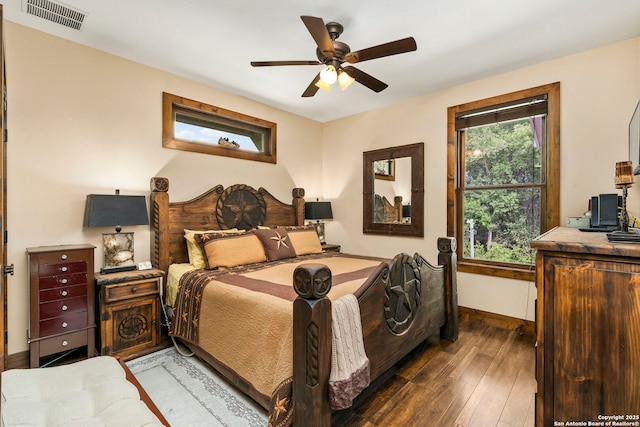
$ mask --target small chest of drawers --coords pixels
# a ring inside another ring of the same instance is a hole
[[[73,245],[45,246],[27,248],[29,272],[29,286],[30,312],[28,337],[30,353],[30,364],[32,368],[39,367],[41,358],[47,356],[72,350],[85,346],[88,358],[94,356],[95,346],[94,272],[94,246],[86,244]]]

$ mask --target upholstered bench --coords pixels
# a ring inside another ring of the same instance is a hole
[[[100,356],[67,365],[37,369],[12,369],[2,373],[0,409],[3,427],[16,426],[39,426],[92,427],[96,426],[132,427],[169,425],[128,369],[119,359],[109,356]]]

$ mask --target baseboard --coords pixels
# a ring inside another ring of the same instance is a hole
[[[29,367],[29,356],[30,354],[28,350],[22,352],[10,354],[7,358],[7,369],[23,369]]]
[[[535,337],[535,323],[536,322],[484,311],[461,306],[460,306],[459,307],[459,316],[461,317],[465,316],[471,320],[478,320],[485,324],[503,329],[518,331],[520,334]]]

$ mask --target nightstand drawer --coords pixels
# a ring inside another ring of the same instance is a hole
[[[102,285],[102,291],[103,303],[107,303],[117,301],[128,299],[135,297],[159,294],[160,290],[160,280],[156,279],[150,279],[126,283],[107,285]]]
[[[40,340],[39,344],[40,346],[40,355],[44,356],[69,350],[75,348],[88,345],[88,331],[84,330],[85,331],[79,331],[72,333]]]
[[[44,336],[52,335],[87,327],[88,323],[87,315],[87,311],[83,311],[63,316],[40,321],[39,326],[41,335]]]

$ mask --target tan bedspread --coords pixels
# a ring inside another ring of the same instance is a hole
[[[328,266],[332,272],[332,288],[328,297],[333,300],[356,290],[384,260],[379,258],[368,258],[335,253],[326,254],[298,257],[286,262],[267,263],[243,269],[234,268],[226,272],[203,270],[194,270],[186,273],[181,279],[175,303],[171,334],[197,345],[251,384],[258,392],[274,401],[289,399],[285,396],[278,396],[278,387],[292,377],[293,341],[292,302],[297,296],[293,287],[293,272],[298,265],[308,262],[319,262]],[[278,404],[278,409],[270,407],[270,415],[282,419],[282,408]]]

